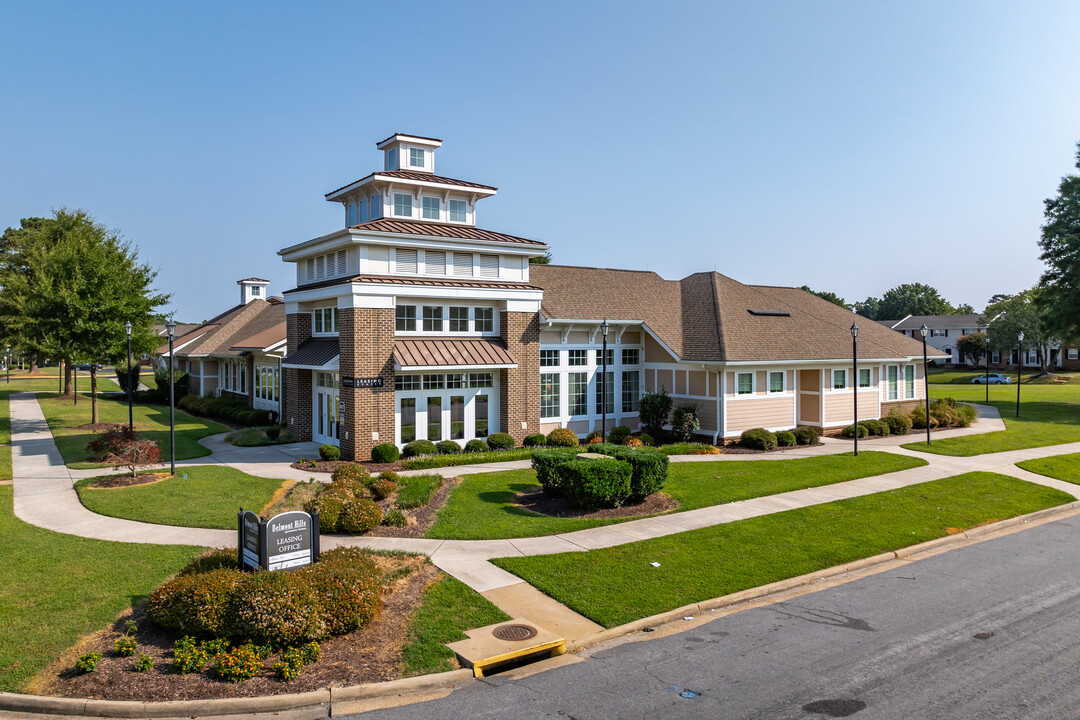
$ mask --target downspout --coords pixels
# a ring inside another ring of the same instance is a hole
[[[716,388],[717,397],[716,402],[716,431],[713,436],[713,445],[717,445],[721,435],[723,423],[722,412],[722,388],[720,387],[721,373],[717,371]]]

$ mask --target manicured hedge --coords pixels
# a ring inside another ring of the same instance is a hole
[[[277,424],[278,417],[275,411],[256,409],[248,407],[232,396],[224,395],[220,397],[208,396],[199,397],[188,395],[177,400],[177,405],[191,414],[218,419],[227,422],[249,426],[268,426]]]
[[[526,435],[523,441],[523,447],[532,447],[545,446],[547,443],[547,438],[545,435],[538,433]]]
[[[372,461],[376,463],[391,463],[397,461],[400,455],[400,452],[394,443],[383,443],[373,447],[372,452]]]
[[[740,441],[744,446],[769,451],[774,450],[778,445],[776,435],[762,428],[756,428],[744,431],[741,435]]]
[[[795,446],[797,442],[795,434],[789,431],[781,431],[776,433],[777,441],[778,446],[787,447]]]
[[[436,443],[436,449],[439,454],[458,454],[462,452],[462,447],[457,442],[450,440],[447,440]]]
[[[464,453],[477,453],[488,452],[492,450],[488,443],[483,440],[477,439],[472,439],[467,442],[464,447]]]
[[[497,450],[504,450],[514,448],[516,444],[514,438],[510,435],[506,433],[494,433],[488,437],[486,442],[490,449]]]
[[[589,451],[603,454],[628,463],[632,467],[631,490],[628,500],[638,502],[661,489],[664,485],[668,475],[669,457],[658,449],[648,448],[633,448],[612,444],[600,444],[589,447]]]
[[[817,431],[813,428],[808,426],[802,426],[797,428],[794,432],[798,445],[814,445],[818,443],[819,435]]]
[[[888,425],[891,434],[896,435],[905,435],[909,433],[912,428],[912,418],[905,414],[895,413],[891,413],[883,418]]]
[[[436,445],[432,442],[427,440],[416,440],[405,445],[401,453],[401,457],[405,458],[409,458],[420,455],[433,455],[437,453]]]
[[[556,472],[562,476],[569,489],[572,501],[581,508],[592,509],[603,507],[620,507],[630,496],[633,471],[630,463],[614,458],[608,459],[579,459],[571,460],[558,467]]]
[[[578,448],[558,448],[534,451],[531,460],[531,466],[536,471],[537,479],[547,494],[554,496],[562,496],[567,494],[563,479],[557,472],[558,468],[568,462],[575,460],[579,452]]]

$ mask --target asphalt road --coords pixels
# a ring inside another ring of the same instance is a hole
[[[620,645],[575,664],[517,680],[495,677],[474,683],[440,700],[360,715],[364,720],[475,718],[619,718],[807,718],[912,719],[1080,718],[1080,518],[1070,518],[967,547],[782,603],[736,613],[676,635]],[[699,694],[691,699],[680,695],[686,689]]]

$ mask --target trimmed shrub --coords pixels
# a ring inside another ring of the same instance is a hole
[[[467,442],[464,448],[464,453],[488,452],[491,448],[486,441],[478,439],[472,439]]]
[[[814,428],[807,426],[796,427],[794,434],[799,445],[814,445],[818,443],[819,438],[819,434]]]
[[[635,449],[617,445],[606,444],[595,448],[599,452],[629,464],[632,470],[630,492],[627,499],[632,502],[640,502],[663,487],[668,476],[669,462],[668,456],[659,450],[648,448]]]
[[[890,434],[897,435],[904,435],[908,434],[912,427],[912,420],[910,416],[896,412],[892,412],[885,416],[884,421],[889,425]]]
[[[179,403],[184,398],[190,394],[190,386],[191,378],[188,372],[177,370],[173,370],[173,389],[175,402]],[[156,387],[160,389],[163,393],[167,403],[169,390],[169,373],[167,368],[163,368],[155,370],[154,375]]]
[[[319,449],[319,454],[322,460],[327,461],[336,461],[340,460],[341,456],[340,448],[329,444],[322,444]]]
[[[400,455],[400,451],[394,443],[383,443],[373,447],[372,452],[372,461],[376,463],[391,463],[397,461]]]
[[[864,422],[857,425],[850,425],[843,428],[841,432],[842,436],[846,438],[851,438],[855,437],[856,429],[857,427],[858,438],[865,438],[870,434],[868,429]]]
[[[883,420],[867,420],[860,423],[860,424],[864,425],[872,436],[886,437],[890,435],[890,429],[888,423]]]
[[[310,514],[319,513],[320,532],[333,532],[339,529],[340,518],[345,500],[338,496],[323,493],[314,499],[304,504],[304,511]]]
[[[231,619],[232,635],[277,646],[294,645],[329,635],[326,621],[322,612],[319,595],[309,582],[305,582],[310,576],[297,573],[273,572],[254,572],[238,585],[228,604],[228,614]]]
[[[446,440],[436,443],[436,449],[439,454],[458,454],[462,452],[462,447],[457,442],[450,440]]]
[[[421,455],[432,455],[437,453],[437,448],[433,442],[426,440],[417,440],[406,444],[401,453],[401,457],[405,458],[409,458]]]
[[[564,485],[563,479],[556,470],[566,463],[575,460],[578,454],[578,448],[562,448],[534,451],[531,460],[531,466],[536,471],[537,479],[547,494],[554,496],[562,496],[566,494],[567,489]]]
[[[569,488],[570,497],[574,504],[586,509],[593,509],[601,507],[620,507],[629,497],[631,492],[632,466],[627,462],[611,458],[609,459],[574,459],[559,466],[555,471],[563,477],[562,483]]]
[[[661,388],[659,392],[646,393],[642,395],[639,401],[639,415],[642,427],[652,436],[657,436],[661,434],[671,412],[673,403],[672,399],[668,395],[665,389]]]
[[[344,501],[338,523],[338,530],[350,533],[359,534],[365,533],[382,523],[382,510],[376,503],[368,499],[352,499]]]
[[[222,568],[196,574],[181,575],[152,591],[146,605],[147,615],[161,627],[187,634],[210,636],[228,635],[230,620],[228,613],[228,603],[246,576],[234,569]]]
[[[357,464],[349,464],[338,466],[331,474],[331,480],[335,482],[347,480],[363,482],[370,478],[370,473],[365,466]]]
[[[392,509],[385,514],[381,525],[395,527],[405,527],[407,524],[407,518],[403,511],[396,509]]]
[[[273,441],[278,439],[282,432],[282,428],[276,425],[272,425],[274,426],[267,427],[264,432],[269,440]]]
[[[234,570],[238,568],[236,550],[232,548],[221,548],[212,550],[197,558],[179,572],[178,576],[209,572],[216,569],[225,568]],[[129,635],[137,630],[127,630]]]
[[[540,433],[536,433],[525,436],[523,440],[523,447],[536,447],[545,446],[547,443],[547,437]]]
[[[324,619],[326,632],[332,637],[350,632],[364,625],[376,616],[381,605],[381,591],[382,575],[375,564],[369,551],[358,548],[338,548],[322,554],[318,563],[297,571],[312,589],[319,600],[319,611]],[[293,643],[309,642],[320,638],[313,636]]]
[[[790,447],[796,445],[796,437],[794,433],[790,431],[781,431],[776,433],[777,445],[781,447]]]
[[[586,435],[584,440],[584,444],[589,445],[600,443],[604,443],[604,438],[603,433],[599,430],[595,430]]]
[[[368,488],[377,500],[383,500],[395,491],[397,487],[394,483],[388,480],[380,479],[376,479],[369,484]]]
[[[774,450],[777,446],[778,442],[775,434],[762,428],[755,428],[744,431],[741,435],[740,442],[747,447],[769,451]]]
[[[608,434],[606,442],[618,445],[624,445],[626,441],[631,435],[631,430],[625,426],[620,425],[613,428]]]
[[[513,437],[506,433],[495,433],[487,437],[487,443],[491,449],[498,450],[503,450],[515,448],[516,443]]]
[[[577,435],[571,430],[567,428],[556,428],[549,433],[547,437],[547,445],[551,447],[576,447],[580,444]]]

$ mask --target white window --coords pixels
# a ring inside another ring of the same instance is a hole
[[[568,350],[568,365],[573,366],[587,366],[587,350],[581,349],[576,350]]]
[[[416,329],[416,306],[398,305],[395,311],[395,327],[397,332],[414,332]]]
[[[639,371],[627,371],[622,373],[622,412],[638,412],[639,408],[640,392],[640,375]]]
[[[783,371],[769,371],[769,393],[780,393],[785,391],[785,379],[786,373]]]
[[[1075,360],[1080,359],[1080,349],[1076,348],[1069,348],[1067,351],[1067,359],[1071,360]]]
[[[450,199],[448,204],[449,212],[449,218],[451,222],[467,222],[467,209],[468,205],[465,200]]]
[[[499,278],[499,257],[496,255],[482,254],[479,256],[480,264],[480,277]]]
[[[897,400],[899,396],[898,383],[898,366],[894,365],[889,365],[887,368],[887,400]]]
[[[251,289],[252,291],[252,295],[258,297],[261,293],[261,287],[257,286],[253,286]]]
[[[995,364],[1000,364],[1001,360],[1001,354],[1000,350],[994,350],[991,354],[991,361]]]
[[[397,248],[395,254],[395,271],[399,273],[416,274],[418,271],[417,250],[409,249]]]
[[[540,367],[557,367],[559,364],[559,350],[540,350]]]
[[[871,388],[871,379],[872,371],[868,368],[859,368],[859,388]]]
[[[572,372],[567,374],[568,400],[568,411],[571,416],[576,416],[587,415],[588,411],[588,375],[584,372]]]
[[[474,309],[475,332],[489,333],[494,331],[494,312],[493,308],[487,307],[478,307]]]
[[[412,217],[412,195],[401,193],[393,193],[394,216],[403,217]]]
[[[422,196],[422,217],[425,219],[436,220],[440,220],[440,201],[438,197]]]
[[[906,365],[904,368],[904,395],[905,399],[913,399],[915,396],[915,367],[912,365]]]
[[[554,418],[559,416],[560,400],[560,390],[559,381],[560,377],[558,373],[542,373],[540,376],[540,418]]]
[[[460,306],[451,306],[449,309],[449,332],[468,332],[469,328],[469,307]]]
[[[606,365],[610,366],[614,366],[614,349],[608,348],[606,356]],[[595,350],[595,359],[597,366],[605,365],[605,359],[602,354],[602,350]]]
[[[935,329],[931,331],[931,337],[948,337],[948,329]]]
[[[425,251],[425,273],[433,275],[446,275],[446,253],[442,251],[430,251]]]
[[[443,332],[443,308],[440,306],[423,306],[423,332]]]
[[[312,333],[315,335],[328,335],[337,334],[338,330],[338,309],[335,307],[314,308],[312,315]]]
[[[453,275],[460,276],[469,277],[473,276],[473,254],[470,253],[452,252]]]
[[[614,378],[615,374],[613,371],[603,372],[597,371],[595,380],[596,394],[595,393],[597,414],[604,413],[610,415],[615,413],[614,400],[615,395],[614,388]]]
[[[747,372],[745,373],[736,373],[736,394],[741,395],[753,394],[753,385],[754,373]]]
[[[409,166],[416,168],[423,168],[425,165],[425,150],[418,148],[409,148]]]
[[[832,386],[834,390],[839,390],[846,389],[847,385],[847,370],[833,370],[833,381]]]
[[[638,365],[640,361],[640,351],[636,348],[624,348],[622,351],[622,363],[624,366],[631,365]]]
[[[387,152],[387,157],[388,169],[392,170],[398,167],[398,148],[392,148]]]
[[[397,374],[395,377],[395,390],[399,391],[410,390],[420,390],[420,375],[405,375]]]

